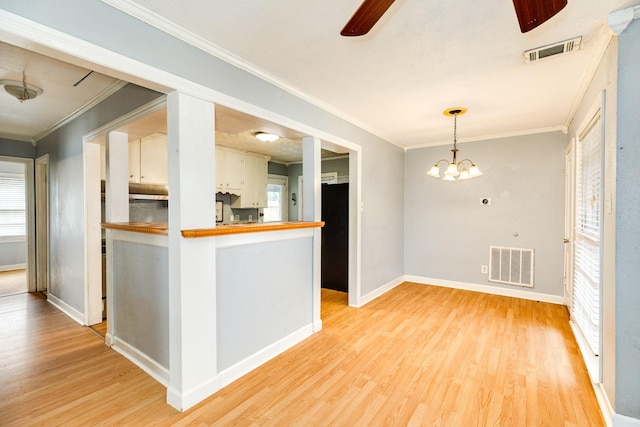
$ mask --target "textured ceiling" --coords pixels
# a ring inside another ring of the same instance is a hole
[[[79,67],[11,45],[0,42],[0,80],[11,80],[22,81],[24,73],[26,83],[43,89],[43,93],[36,98],[22,103],[5,92],[4,88],[0,89],[0,137],[19,140],[34,141],[68,117],[72,116],[78,109],[89,104],[121,86],[116,79],[97,73],[92,73],[81,82],[73,86],[92,70]]]

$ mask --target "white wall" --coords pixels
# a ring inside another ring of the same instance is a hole
[[[442,146],[408,151],[406,157],[405,209],[406,213],[405,252],[405,267],[407,275],[519,290],[557,296],[563,296],[563,283],[564,168],[566,137],[561,131],[460,144],[458,156],[472,159],[483,172],[482,176],[465,181],[447,182],[431,177],[425,174],[437,160],[451,157],[451,146]],[[489,245],[535,249],[535,267],[534,288],[517,287],[489,282],[487,275],[481,274],[481,265],[488,265]],[[485,206],[479,202],[483,198],[491,198],[491,205]]]

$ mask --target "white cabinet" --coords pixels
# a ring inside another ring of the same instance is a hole
[[[129,141],[128,150],[128,160],[129,178],[129,182],[136,183],[140,183],[140,139]]]
[[[234,200],[231,206],[235,208],[260,208],[267,207],[267,193],[268,157],[262,155],[251,153],[244,153],[244,183],[241,196],[238,200]]]
[[[235,194],[239,196],[242,195],[244,176],[244,158],[245,156],[243,152],[223,147],[216,147],[216,191],[219,192]]]
[[[129,182],[139,183],[160,184],[168,184],[168,166],[167,137],[163,134],[154,134],[129,142]]]

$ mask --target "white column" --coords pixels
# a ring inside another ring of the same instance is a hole
[[[319,138],[313,137],[303,138],[303,202],[303,221],[321,221],[321,142]],[[316,332],[322,329],[321,312],[321,229],[315,227],[313,241],[313,273],[312,308],[313,330]]]
[[[303,221],[321,221],[321,142],[319,138],[311,137],[305,137],[303,140],[303,204]]]
[[[106,148],[105,195],[105,222],[129,222],[128,158],[128,134],[120,132],[111,132],[107,135]],[[106,307],[107,323],[106,344],[112,346],[115,320],[113,280],[113,244],[111,236],[112,230],[106,230],[106,251],[107,255],[106,264]],[[89,295],[87,295],[89,315],[96,324],[102,321],[101,299],[102,295],[101,281],[96,278],[89,287]],[[99,170],[93,173],[100,174]]]
[[[167,402],[182,412],[220,389],[217,374],[215,252],[215,238],[184,239],[180,234],[182,229],[215,228],[215,157],[214,104],[177,92],[168,95],[168,117],[169,200],[169,329],[170,339],[169,386],[167,392]]]
[[[106,160],[105,201],[105,222],[128,222],[129,218],[128,159],[128,134],[120,132],[111,132],[107,135]]]

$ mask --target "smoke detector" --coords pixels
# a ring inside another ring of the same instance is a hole
[[[582,35],[571,39],[547,45],[524,51],[523,55],[526,63],[533,62],[553,56],[570,52],[579,49],[581,45]]]

